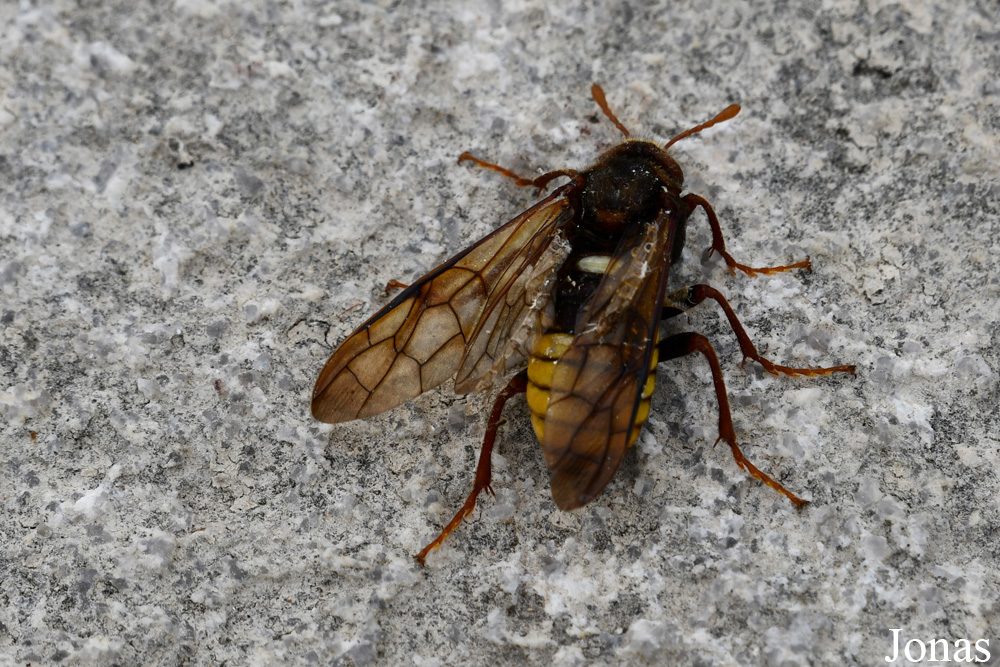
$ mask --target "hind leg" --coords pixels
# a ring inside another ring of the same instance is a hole
[[[798,497],[768,475],[757,468],[744,456],[736,441],[727,392],[718,358],[709,340],[703,335],[696,333],[681,333],[669,337],[659,342],[659,355],[660,363],[667,359],[679,358],[696,352],[703,354],[709,363],[711,370],[719,408],[719,419],[717,444],[720,439],[729,445],[738,466],[760,481],[787,497],[798,509],[802,509],[808,502]]]
[[[491,484],[491,456],[505,403],[514,396],[526,392],[527,382],[527,372],[523,371],[514,377],[496,398],[488,421],[477,468],[473,489],[462,507],[436,538],[414,557],[421,565],[425,565],[425,560],[430,551],[438,548],[444,541],[474,509],[479,494],[484,490],[493,495]]]

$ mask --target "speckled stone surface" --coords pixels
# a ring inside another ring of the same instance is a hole
[[[1000,665],[1000,439],[1000,47],[995,2],[675,2],[630,9],[617,2],[435,3],[418,9],[383,2],[0,2],[0,664],[483,664],[876,665],[891,656],[894,627],[904,640],[946,639],[952,659],[962,640],[989,640],[990,663]],[[858,364],[857,378],[773,379],[754,363],[741,371],[739,349],[718,308],[706,303],[670,327],[703,332],[716,343],[729,387],[737,433],[749,459],[813,503],[803,513],[738,469],[725,447],[714,448],[717,410],[705,361],[693,357],[663,365],[649,424],[605,493],[578,512],[557,511],[522,398],[511,402],[495,459],[495,491],[422,570],[411,558],[460,506],[471,484],[489,396],[456,397],[445,387],[377,418],[332,427],[315,423],[307,412],[312,383],[333,346],[384,302],[386,281],[413,279],[529,205],[534,196],[498,175],[454,162],[464,149],[523,172],[584,166],[621,138],[588,96],[591,82],[602,82],[618,115],[637,135],[664,140],[739,101],[743,114],[673,148],[691,190],[713,201],[734,256],[761,266],[811,256],[816,271],[753,279],[729,274],[717,257],[707,258],[708,224],[696,213],[672,285],[709,282],[726,294],[761,350],[775,362],[801,365]]]

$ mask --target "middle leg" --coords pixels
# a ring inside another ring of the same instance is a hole
[[[665,319],[686,312],[706,299],[715,300],[723,310],[739,342],[743,358],[741,366],[750,358],[762,365],[767,372],[773,375],[783,374],[795,377],[813,377],[827,375],[837,372],[855,373],[855,365],[841,365],[825,368],[794,368],[775,364],[769,360],[760,355],[734,311],[723,295],[717,290],[708,285],[700,284],[683,288],[665,297],[663,315]]]

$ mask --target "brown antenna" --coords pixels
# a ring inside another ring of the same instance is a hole
[[[732,119],[740,112],[741,108],[738,104],[734,104],[729,106],[712,119],[705,123],[696,126],[679,134],[664,145],[664,150],[666,150],[675,143],[680,140],[700,132],[721,122]]]
[[[626,139],[631,139],[630,133],[609,108],[604,92],[600,86],[595,83],[592,86],[591,92],[593,97],[603,112],[615,125],[624,135]]]

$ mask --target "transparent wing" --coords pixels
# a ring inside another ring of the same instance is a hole
[[[570,253],[570,246],[559,229],[553,234],[537,235],[516,261],[512,263],[505,278],[490,295],[482,314],[471,336],[455,382],[455,391],[460,394],[487,389],[498,379],[525,364],[535,337],[542,334],[551,321],[554,306],[552,299],[557,273]]]
[[[669,252],[676,227],[669,212],[663,212],[657,220],[621,242],[597,289],[581,310],[573,343],[555,365],[542,442],[543,451],[549,471],[553,497],[560,509],[567,510],[584,505],[600,493],[618,469],[629,443],[657,340],[661,304],[669,271]]]
[[[312,398],[312,414],[318,420],[334,423],[372,416],[388,410],[433,388],[456,374],[491,293],[507,291],[520,274],[518,270],[539,246],[573,215],[566,196],[574,186],[570,184],[563,187],[464,251],[416,281],[344,340],[329,359],[317,379]]]

